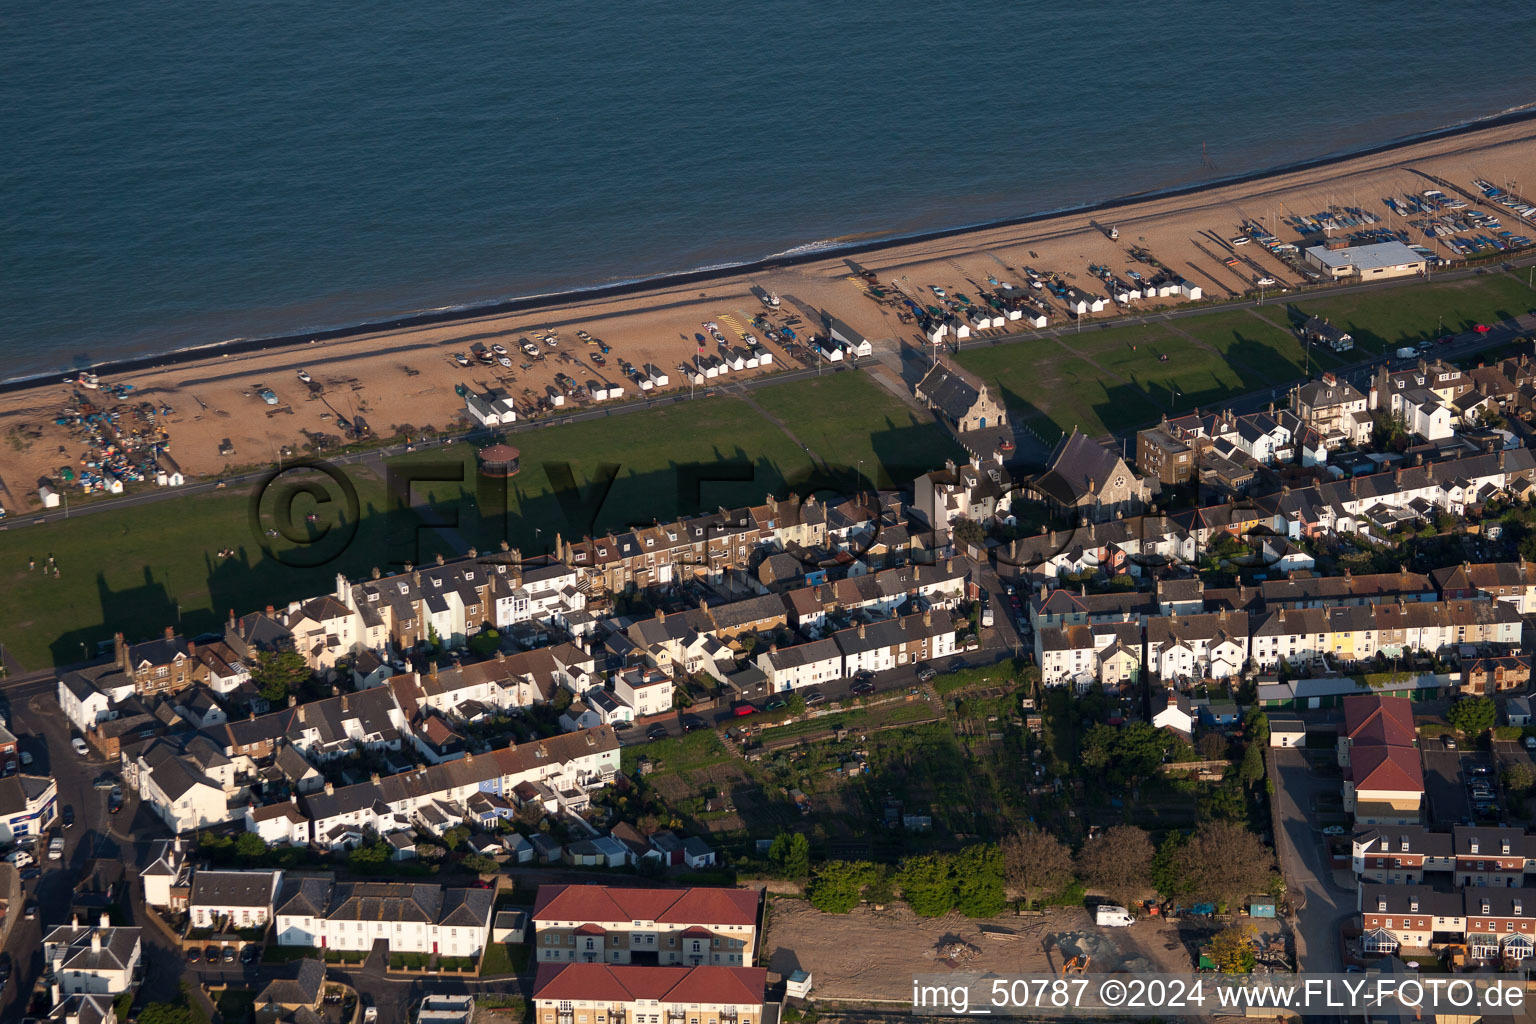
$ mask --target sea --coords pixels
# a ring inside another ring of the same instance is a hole
[[[0,22],[0,380],[228,341],[315,331],[421,311],[467,306],[1031,214],[1336,154],[1509,111],[1536,102],[1536,5],[1529,0],[1486,0],[1474,5],[1398,0],[1330,4],[1023,0],[780,0],[770,3],[627,0],[330,4],[217,0],[13,0]]]

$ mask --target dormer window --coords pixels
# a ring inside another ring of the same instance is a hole
[[[1514,916],[1521,916],[1523,913],[1523,905],[1521,900],[1517,898],[1513,902],[1512,911]]]
[[[1410,847],[1409,841],[1407,837],[1403,837],[1400,841],[1400,852],[1408,852]]]
[[[1386,912],[1388,908],[1386,897],[1378,897],[1378,912]]]
[[[1479,853],[1479,842],[1476,838],[1469,840],[1469,851],[1471,854],[1475,854]]]
[[[1420,908],[1419,905],[1419,900],[1417,896],[1412,896],[1410,899],[1410,910],[1413,912],[1418,912]]]
[[[373,602],[377,602],[379,595],[375,592],[370,592],[367,596],[367,600],[371,603]]]
[[[1485,898],[1481,900],[1481,913],[1484,915],[1488,915],[1491,910],[1491,905],[1489,900]]]
[[[646,547],[654,547],[654,539],[649,537],[646,540]]]
[[[464,578],[468,581],[472,581],[476,578],[472,571],[468,571],[464,573]]]
[[[434,588],[440,589],[442,585],[442,580],[433,577],[432,583]]]

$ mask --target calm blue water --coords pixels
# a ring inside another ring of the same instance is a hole
[[[1477,117],[1536,100],[1536,3],[1490,0],[1471,6],[1403,0],[1327,4],[1100,1],[1095,3],[781,0],[775,3],[546,2],[337,4],[150,0],[17,1],[0,17],[0,255],[0,378],[133,353],[342,324],[391,313],[525,294],[758,257],[825,239],[974,223],[1198,179],[1203,141],[1222,175],[1302,159]]]

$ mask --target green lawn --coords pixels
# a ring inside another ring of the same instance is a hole
[[[230,988],[220,992],[216,1001],[216,1007],[226,1024],[247,1024],[251,1019],[257,993],[249,989],[238,989]]]
[[[1294,316],[1323,315],[1352,334],[1359,350],[1382,352],[1394,347],[1436,337],[1443,316],[1443,333],[1459,333],[1478,323],[1514,316],[1536,307],[1536,294],[1523,283],[1502,272],[1449,282],[1437,282],[1345,296],[1298,297],[1286,305]]]
[[[787,435],[741,398],[720,397],[516,435],[522,470],[504,489],[477,479],[472,447],[461,445],[389,459],[388,468],[400,477],[426,473],[409,487],[413,505],[430,507],[447,530],[424,528],[415,510],[391,498],[379,463],[342,467],[358,498],[355,536],[345,529],[339,500],[322,506],[301,495],[294,504],[296,526],[309,531],[303,517],[311,510],[335,531],[314,546],[265,537],[272,500],[264,500],[261,528],[252,528],[252,489],[179,498],[0,534],[0,639],[8,656],[28,668],[82,659],[119,629],[132,640],[146,638],[173,624],[187,636],[220,628],[227,615],[328,592],[338,571],[354,578],[468,550],[494,551],[504,539],[527,555],[553,548],[557,535],[568,539],[725,505],[760,503],[768,493],[850,487],[859,458],[867,474],[884,465],[883,479],[908,479],[959,451],[935,424],[919,422],[900,401],[859,373],[843,372],[805,384],[779,385],[753,395],[835,467],[831,475],[813,471],[812,459]],[[29,557],[42,563],[50,553],[59,558],[59,579],[26,568]],[[313,480],[335,493],[335,485],[313,472],[283,477],[283,485]],[[223,548],[234,548],[234,558],[218,558]],[[271,544],[280,558],[269,557],[262,543]],[[836,463],[850,470],[842,480]]]
[[[487,946],[481,964],[481,975],[485,977],[496,977],[521,973],[527,967],[530,950],[526,944],[493,942]]]
[[[952,436],[929,417],[921,415],[866,375],[844,372],[811,380],[770,386],[753,393],[753,401],[784,424],[827,463],[836,486],[847,487],[856,476],[867,485],[873,479],[880,487],[899,487],[950,458],[964,459],[964,452]]]
[[[638,758],[643,755],[657,762],[656,771],[661,772],[676,772],[696,770],[729,760],[731,756],[716,732],[709,729],[700,729],[680,736],[653,741],[641,747],[629,746],[621,748],[621,769],[627,774],[632,773]]]
[[[1441,315],[1447,333],[1536,308],[1536,294],[1506,274],[1491,274],[1464,280],[1422,283],[1361,294],[1302,296],[1251,310],[1222,311],[1175,321],[1107,328],[963,351],[958,361],[991,383],[1017,418],[1036,427],[1048,443],[1075,426],[1090,434],[1127,430],[1154,422],[1164,412],[1217,407],[1230,396],[1288,383],[1302,377],[1310,359],[1291,326],[1321,314],[1353,334],[1358,347],[1350,362],[1396,346],[1436,336]],[[1346,359],[1314,346],[1310,358],[1311,374],[1343,365]]]

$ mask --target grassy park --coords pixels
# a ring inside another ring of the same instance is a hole
[[[1536,293],[1510,274],[1492,273],[1463,279],[1382,289],[1360,294],[1281,298],[1263,308],[1219,311],[1207,315],[1142,325],[1117,326],[962,351],[957,361],[995,386],[1017,418],[1034,426],[1048,442],[1075,426],[1090,434],[1127,431],[1154,421],[1162,414],[1217,407],[1227,398],[1300,379],[1308,367],[1314,372],[1343,365],[1345,359],[1315,346],[1309,356],[1291,326],[1313,315],[1324,316],[1353,335],[1357,348],[1348,361],[1357,361],[1446,333],[1463,332],[1478,323],[1504,319],[1536,306]]]
[[[297,542],[268,536],[271,490],[252,526],[253,487],[175,498],[0,533],[0,641],[8,658],[28,669],[87,658],[116,629],[137,640],[174,624],[187,636],[219,628],[227,615],[328,592],[338,571],[354,578],[443,555],[495,550],[503,539],[527,554],[552,549],[557,535],[570,538],[725,505],[762,502],[769,492],[851,490],[858,471],[904,480],[959,451],[947,434],[861,374],[846,371],[814,381],[771,386],[752,392],[753,399],[828,462],[824,468],[747,400],[725,396],[517,434],[522,470],[499,495],[477,480],[472,446],[459,445],[339,467],[358,494],[355,519],[339,515],[340,499],[322,506],[301,495],[293,502]],[[409,506],[390,497],[386,473],[430,476],[411,485]],[[282,482],[318,482],[337,495],[334,485],[317,474],[290,470]],[[41,571],[50,554],[57,558],[58,578]],[[310,536],[328,525],[334,532],[311,545]],[[440,530],[422,526],[427,521],[451,524]]]

